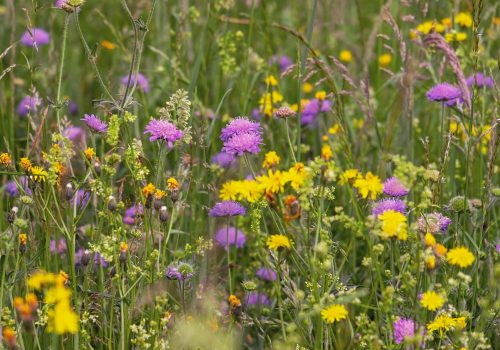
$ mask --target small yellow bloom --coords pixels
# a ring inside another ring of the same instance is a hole
[[[368,171],[364,178],[360,178],[356,179],[353,186],[357,189],[362,198],[366,199],[370,195],[371,200],[375,200],[378,194],[382,193],[383,187],[382,183],[379,177],[375,175]]]
[[[288,237],[282,234],[276,234],[269,237],[268,236],[267,242],[266,242],[269,249],[277,251],[284,248],[290,249],[292,244]]]
[[[121,242],[120,245],[120,251],[122,252],[126,252],[128,249],[128,244],[125,242]]]
[[[436,259],[434,255],[431,255],[425,258],[426,267],[431,270],[433,270],[435,268],[436,264]]]
[[[26,171],[29,171],[31,169],[32,165],[29,159],[25,157],[24,157],[20,159],[19,164],[22,169]]]
[[[10,155],[7,153],[1,153],[0,156],[0,163],[1,165],[6,167],[11,165],[12,161]]]
[[[308,177],[308,173],[303,163],[297,163],[287,171],[283,173],[283,178],[285,183],[290,183],[291,187],[296,190],[302,187],[306,181]]]
[[[275,151],[271,151],[266,153],[264,161],[262,165],[263,168],[270,168],[279,164],[280,160],[280,158]]]
[[[116,44],[115,44],[110,41],[106,40],[102,40],[100,43],[102,47],[108,50],[114,50],[116,48]]]
[[[327,95],[325,91],[321,90],[321,91],[316,92],[315,97],[316,99],[321,100],[325,100],[325,99]]]
[[[339,124],[337,123],[336,122],[333,126],[328,129],[328,133],[332,135],[334,135],[338,133],[339,133],[340,129],[341,129]]]
[[[92,160],[93,156],[94,158],[95,152],[94,148],[88,147],[84,152],[85,155],[88,160]]]
[[[382,239],[387,239],[392,237],[396,237],[400,240],[406,240],[408,237],[408,231],[407,220],[406,216],[401,213],[397,211],[391,210],[387,210],[378,216],[378,218],[382,223],[381,233],[380,235]]]
[[[47,329],[49,333],[63,334],[68,333],[74,334],[78,333],[79,327],[79,318],[77,314],[72,310],[70,306],[69,301],[61,301],[56,304],[52,309],[48,311],[48,318]]]
[[[378,62],[381,67],[385,67],[389,66],[389,65],[392,61],[392,55],[388,53],[384,54],[382,54],[379,58]]]
[[[362,177],[360,173],[357,169],[348,169],[341,174],[339,180],[339,184],[342,185],[346,184],[359,178]]]
[[[350,50],[341,50],[339,57],[340,61],[346,63],[350,63],[352,60],[352,54]]]
[[[330,146],[328,145],[323,145],[322,147],[321,154],[321,158],[326,161],[330,160],[332,158],[333,154],[333,152]]]
[[[362,118],[355,118],[353,122],[353,126],[357,129],[362,129],[364,126],[364,119]]]
[[[427,324],[427,330],[430,332],[439,331],[440,335],[441,335],[447,331],[457,329],[462,329],[466,327],[466,321],[465,317],[453,318],[446,314],[440,314],[431,322]]]
[[[344,305],[338,304],[333,304],[326,308],[321,311],[321,315],[323,319],[326,323],[331,324],[335,323],[333,322],[338,322],[347,318],[348,312]]]
[[[33,181],[38,182],[44,182],[47,178],[48,174],[46,170],[45,172],[45,169],[39,166],[33,166],[31,167],[30,167],[29,171],[32,176]]]
[[[304,93],[308,93],[312,92],[313,88],[313,85],[311,83],[305,82],[303,85],[302,89]]]
[[[278,170],[274,172],[269,168],[267,175],[258,176],[256,179],[260,185],[260,188],[268,194],[275,193],[283,192],[284,186],[286,182],[282,172]]]
[[[436,254],[441,257],[444,257],[447,252],[447,248],[443,245],[439,243],[437,243],[434,247]]]
[[[455,248],[449,250],[446,256],[447,261],[452,265],[455,265],[464,268],[468,267],[472,265],[475,259],[474,255],[470,251],[468,248],[462,246]]]
[[[424,242],[425,246],[430,247],[434,247],[436,244],[437,243],[435,237],[430,233],[426,233],[424,237]]]
[[[241,300],[234,295],[232,294],[228,297],[228,301],[232,308],[235,308],[241,306]]]
[[[167,188],[171,191],[178,190],[179,186],[178,182],[174,177],[170,177],[167,181]]]
[[[160,189],[156,189],[155,193],[154,194],[154,198],[157,199],[162,199],[166,194],[166,192]]]
[[[459,12],[455,17],[455,23],[463,27],[465,27],[469,28],[472,26],[473,22],[473,21],[472,17],[470,13],[463,12]]]
[[[277,80],[273,75],[270,75],[266,77],[265,80],[266,85],[275,86],[279,85]]]
[[[441,22],[445,27],[450,28],[452,27],[452,22],[451,18],[447,17],[441,20]]]
[[[143,187],[142,192],[145,197],[149,197],[154,194],[155,190],[156,190],[155,186],[151,183],[148,183],[147,185]]]
[[[23,233],[20,233],[18,238],[19,240],[19,244],[22,245],[26,245],[27,241],[27,235]]]
[[[228,181],[223,184],[221,189],[220,190],[219,195],[220,199],[227,201],[230,200],[236,200],[238,195],[239,195],[240,189],[240,183],[237,181]]]
[[[423,294],[420,301],[420,302],[423,307],[431,311],[434,311],[440,308],[444,305],[444,301],[445,301],[442,295],[437,293],[433,291],[428,291],[424,293]]]

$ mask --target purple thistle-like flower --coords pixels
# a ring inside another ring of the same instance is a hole
[[[127,224],[128,225],[132,225],[136,224],[136,223],[143,214],[143,208],[142,204],[138,203],[140,204],[135,204],[131,206],[127,209],[126,210],[123,216],[123,223]]]
[[[480,88],[485,87],[491,88],[494,86],[494,82],[491,76],[484,76],[484,74],[479,72],[479,73],[474,74],[469,76],[466,81],[468,86],[471,87],[475,85]]]
[[[385,199],[375,203],[375,205],[372,211],[372,214],[376,217],[377,217],[383,213],[388,210],[393,210],[404,214],[406,211],[406,205],[404,201],[396,199]]]
[[[223,152],[219,152],[211,158],[212,163],[217,164],[223,168],[227,168],[231,166],[235,163],[235,159],[234,155]]]
[[[322,112],[329,112],[331,109],[331,102],[328,100],[321,100],[314,98],[309,101],[305,106],[302,112],[301,117],[301,124],[306,125],[313,126],[316,119],[318,115]]]
[[[246,153],[256,154],[260,152],[260,147],[263,143],[262,136],[258,133],[251,132],[247,133],[236,134],[227,141],[224,144],[222,151],[231,154],[240,156]]]
[[[165,120],[160,120],[152,119],[146,126],[144,134],[148,133],[151,135],[149,139],[151,141],[159,140],[163,140],[167,142],[169,147],[173,147],[173,143],[179,139],[183,136],[183,132],[177,128],[174,124],[169,122]]]
[[[234,119],[222,129],[221,133],[220,138],[223,142],[226,142],[234,136],[241,134],[248,133],[262,134],[262,129],[261,125],[257,122],[250,121],[247,117],[239,117]]]
[[[150,87],[148,79],[143,75],[143,74],[139,73],[136,75],[132,75],[130,81],[130,86],[134,86],[137,77],[137,85],[141,88],[144,93],[148,93],[150,91]],[[121,79],[121,84],[125,86],[127,85],[128,79],[128,74]]]
[[[50,34],[46,31],[40,28],[31,28],[31,30],[28,30],[24,32],[22,36],[20,41],[22,45],[27,46],[33,47],[37,48],[37,47],[42,45],[46,45],[50,43]]]
[[[399,320],[394,322],[393,323],[394,335],[395,343],[397,344],[401,344],[404,340],[407,337],[411,338],[414,337],[415,333],[415,324],[413,320],[411,319],[403,318],[399,318]]]
[[[53,254],[57,252],[57,254],[61,255],[66,253],[67,249],[67,247],[66,242],[64,238],[60,238],[59,242],[56,248],[56,242],[55,240],[51,240],[50,243],[50,252]]]
[[[17,187],[17,184],[12,180],[13,181],[8,181],[5,185],[5,192],[11,197],[16,197],[19,195],[19,191]]]
[[[70,199],[70,205],[73,209],[75,199],[76,197],[76,207],[79,208],[84,208],[90,198],[90,192],[86,191],[83,189],[79,189],[75,195]]]
[[[417,223],[419,230],[424,233],[428,232],[434,234],[444,232],[448,229],[448,227],[452,222],[452,220],[438,212],[434,212],[429,214],[424,214],[418,218]]]
[[[219,202],[214,205],[214,207],[209,210],[209,216],[216,217],[226,217],[242,215],[246,215],[246,209],[242,205],[237,202],[233,201],[222,201],[224,202]]]
[[[38,106],[40,106],[42,101],[41,100],[38,96],[30,96],[26,95],[28,96],[23,97],[19,103],[16,110],[19,116],[24,117],[28,115],[28,114],[32,114],[36,112]]]
[[[383,183],[383,192],[387,195],[394,197],[401,197],[407,195],[409,191],[400,181],[397,177],[392,177],[388,179]]]
[[[259,307],[260,306],[267,306],[267,307],[271,306],[271,302],[267,295],[263,293],[257,292],[251,292],[247,295],[246,300],[246,306],[250,307],[251,306],[255,306]]]
[[[266,281],[275,281],[277,277],[277,275],[275,271],[269,268],[262,267],[257,270],[256,275],[259,278]]]
[[[229,228],[225,227],[221,227],[216,233],[214,240],[219,246],[223,247],[227,250],[228,245],[236,246],[237,248],[241,248],[245,245],[246,237],[244,233],[240,230],[238,230],[234,227],[230,226]]]
[[[173,264],[168,267],[168,269],[165,274],[168,279],[175,280],[185,281],[190,279],[193,275],[193,269],[190,264],[185,263],[181,263],[177,265]]]
[[[80,120],[84,121],[91,131],[99,133],[103,133],[107,132],[108,128],[108,127],[107,123],[101,120],[93,114],[85,114],[83,119]]]
[[[462,97],[461,90],[457,87],[448,83],[440,83],[429,90],[426,94],[427,98],[431,101],[444,102],[456,101],[458,99]]]

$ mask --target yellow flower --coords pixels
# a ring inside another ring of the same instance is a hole
[[[46,172],[44,168],[37,166],[32,166],[29,170],[32,176],[33,181],[38,182],[44,182],[46,179],[48,175],[47,170]]]
[[[472,265],[475,259],[474,255],[470,251],[468,248],[462,246],[455,248],[449,250],[446,256],[447,261],[452,265],[455,265],[464,268],[468,267]]]
[[[436,259],[434,255],[431,255],[425,258],[426,267],[431,270],[435,268],[436,264]]]
[[[240,189],[240,185],[239,181],[228,181],[223,184],[219,194],[220,199],[227,201],[228,200],[236,200],[238,195],[239,195]]]
[[[48,318],[47,329],[49,333],[63,334],[67,333],[76,334],[79,329],[79,320],[78,315],[70,308],[69,301],[65,300],[57,303],[52,309],[48,311]]]
[[[7,153],[1,153],[0,156],[0,164],[6,167],[6,166],[10,166],[12,162],[10,155]]]
[[[392,59],[392,55],[387,53],[386,54],[382,54],[379,58],[379,65],[382,67],[386,67],[391,63]]]
[[[452,32],[450,33],[446,33],[444,37],[445,37],[445,41],[449,43],[453,41],[461,42],[466,40],[468,36],[467,37],[467,33],[463,32]]]
[[[473,22],[473,21],[472,17],[470,13],[463,12],[459,12],[455,17],[455,23],[463,27],[465,27],[469,28],[472,26]]]
[[[430,332],[439,331],[441,335],[445,332],[449,330],[458,329],[462,329],[466,327],[466,321],[465,317],[453,318],[446,314],[440,314],[431,322],[427,324],[427,330]]]
[[[452,24],[452,22],[451,18],[447,17],[441,20],[442,25],[448,28],[451,28]]]
[[[155,190],[156,190],[155,186],[151,183],[148,183],[147,185],[143,187],[142,192],[145,197],[149,197],[154,194]]]
[[[315,97],[316,99],[321,100],[325,100],[326,96],[327,95],[325,91],[321,90],[321,91],[316,92]]]
[[[259,183],[260,188],[264,190],[268,194],[272,193],[276,193],[283,192],[285,183],[283,173],[277,169],[276,173],[269,169],[267,175],[258,176],[256,179]]]
[[[263,192],[260,187],[258,182],[254,180],[245,180],[241,182],[241,185],[239,199],[244,199],[248,201],[249,203],[253,203],[260,199],[263,193]]]
[[[270,75],[266,77],[265,80],[266,85],[275,86],[279,85],[277,80],[273,75]]]
[[[106,40],[102,40],[100,43],[102,47],[108,50],[114,50],[116,48],[116,44],[115,44],[110,41]]]
[[[428,291],[424,293],[423,294],[420,301],[420,302],[422,306],[431,311],[434,311],[442,307],[444,303],[444,299],[442,295],[437,293],[433,291]]]
[[[332,135],[334,135],[338,133],[339,133],[340,129],[340,125],[337,123],[336,122],[333,126],[328,129],[328,133]]]
[[[321,158],[326,161],[330,160],[332,158],[333,154],[333,152],[330,146],[328,145],[323,145],[321,151]]]
[[[157,199],[162,199],[166,194],[166,192],[160,189],[156,189],[154,194],[154,198]]]
[[[287,248],[287,249],[291,248],[292,243],[291,242],[288,237],[282,234],[276,234],[269,237],[268,236],[267,242],[266,242],[269,249],[277,251],[278,250],[283,248]]]
[[[304,93],[310,93],[313,89],[313,85],[311,83],[305,82],[303,85],[302,89]]]
[[[353,186],[358,189],[358,191],[362,197],[366,199],[370,195],[371,200],[375,200],[378,194],[382,193],[383,187],[381,180],[378,176],[374,175],[369,171],[364,178],[357,178],[355,181]]]
[[[272,115],[276,109],[275,107],[276,105],[277,104],[283,100],[283,96],[277,91],[273,91],[269,93],[266,93],[260,98],[259,103],[261,110],[264,114],[268,116],[272,116]]]
[[[352,54],[350,50],[341,50],[339,57],[340,61],[346,63],[350,63],[352,60]]]
[[[90,160],[94,157],[95,153],[95,150],[93,148],[89,147],[84,151],[84,153],[85,155],[88,160]]]
[[[241,306],[241,300],[234,295],[232,294],[228,297],[228,301],[232,308],[235,308]]]
[[[424,237],[424,242],[425,246],[430,247],[434,247],[436,244],[436,240],[434,236],[430,233],[426,233]]]
[[[27,284],[29,288],[36,290],[42,290],[40,289],[47,287],[45,286],[50,286],[58,282],[58,279],[56,275],[52,273],[48,273],[44,271],[38,271],[31,275],[28,279]]]
[[[361,177],[361,175],[357,169],[348,169],[341,174],[339,180],[339,184],[342,185],[346,184]]]
[[[177,190],[179,186],[178,182],[174,177],[170,177],[167,181],[167,188],[171,191]]]
[[[407,220],[406,216],[401,213],[397,211],[391,210],[387,210],[377,217],[382,223],[382,228],[381,239],[387,239],[392,237],[396,237],[400,240],[405,240],[408,238],[407,225]]]
[[[305,168],[304,164],[299,162],[300,163],[297,163],[286,172],[283,173],[283,179],[285,183],[290,183],[291,187],[296,190],[302,187],[304,184],[308,176],[308,174]]]
[[[416,30],[421,33],[425,35],[429,34],[432,30],[438,33],[441,33],[445,31],[444,25],[437,23],[434,21],[427,21],[417,26]]]
[[[362,129],[364,125],[364,119],[362,118],[356,118],[358,119],[354,119],[353,124],[354,127],[358,129]]]
[[[22,169],[26,171],[29,171],[31,169],[32,165],[29,159],[25,157],[23,157],[22,159],[21,157],[19,164]]]
[[[447,252],[447,248],[443,245],[439,243],[437,243],[434,247],[435,251],[438,256],[443,257]]]
[[[22,245],[26,245],[27,241],[27,235],[23,233],[20,233],[18,238],[19,240],[19,244]]]
[[[280,163],[280,158],[275,151],[271,151],[266,153],[264,161],[262,165],[263,168],[270,168]]]
[[[70,299],[71,295],[71,291],[67,288],[62,285],[60,285],[53,288],[51,288],[46,291],[44,301],[48,304],[56,304]],[[65,279],[62,275],[60,278]]]
[[[331,324],[335,323],[333,322],[338,322],[347,318],[348,312],[344,305],[337,304],[333,304],[326,308],[321,311],[321,315],[323,319],[326,323]]]

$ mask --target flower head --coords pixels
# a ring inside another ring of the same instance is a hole
[[[80,120],[84,121],[91,131],[98,133],[106,133],[108,129],[108,127],[107,123],[101,120],[93,114],[85,114],[83,119]]]
[[[446,256],[447,261],[452,265],[460,266],[460,268],[464,268],[468,267],[472,265],[475,259],[474,255],[470,251],[467,247],[461,246],[462,247],[457,247],[449,250]]]
[[[276,152],[274,151],[269,151],[271,152],[266,153],[264,161],[262,165],[263,168],[270,168],[279,164],[280,160],[280,158]]]
[[[257,292],[250,292],[246,297],[246,306],[250,307],[254,306],[267,306],[267,307],[271,306],[271,302],[267,295],[263,293]]]
[[[366,199],[369,195],[372,200],[375,200],[378,194],[382,193],[383,187],[379,177],[375,175],[368,171],[364,178],[357,178],[355,181],[353,186],[358,189],[359,194]]]
[[[143,74],[139,73],[130,77],[130,85],[132,86],[135,84],[137,84],[141,90],[145,93],[147,93],[150,91],[150,87],[148,79],[147,79]],[[129,76],[127,75],[121,79],[121,84],[125,86],[127,84]]]
[[[396,177],[392,177],[388,179],[383,183],[383,190],[384,194],[394,197],[401,197],[407,195],[409,191],[408,190]]]
[[[406,210],[406,205],[404,201],[396,199],[384,199],[375,203],[375,205],[372,211],[372,214],[376,217],[377,217],[383,213],[388,210],[391,210],[405,214]]]
[[[144,134],[149,134],[151,135],[149,139],[150,141],[163,140],[167,142],[170,148],[172,147],[174,142],[178,140],[183,137],[183,132],[177,128],[174,124],[165,120],[160,120],[152,119],[146,126]]]
[[[474,85],[480,88],[486,87],[491,88],[494,86],[494,82],[492,77],[488,76],[484,76],[484,74],[479,72],[469,76],[466,81],[468,86],[471,87]]]
[[[414,337],[415,331],[415,324],[413,320],[408,318],[399,318],[397,321],[393,322],[394,335],[395,343],[397,344],[401,344],[404,340],[406,338],[410,338]]]
[[[434,311],[440,308],[444,305],[444,301],[445,301],[442,295],[437,293],[433,291],[426,291],[424,294],[423,292],[420,302],[423,307],[431,311]]]
[[[275,271],[269,268],[262,267],[257,270],[256,275],[259,278],[266,281],[275,281],[277,277],[277,275]]]
[[[237,134],[233,136],[227,141],[224,144],[222,151],[230,154],[235,155],[241,156],[246,153],[256,154],[260,152],[260,146],[263,142],[261,135],[258,133],[249,132],[247,133],[243,133]]]
[[[426,94],[427,98],[431,101],[444,102],[456,101],[458,99],[462,97],[461,90],[457,87],[448,83],[440,83],[429,90]]]
[[[23,97],[19,103],[16,110],[19,116],[24,117],[25,117],[29,114],[31,114],[35,113],[37,109],[41,104],[42,100],[36,95],[32,96],[26,95],[28,96]]]
[[[382,222],[381,233],[381,238],[385,239],[393,237],[396,237],[400,240],[406,240],[408,237],[408,230],[407,219],[405,215],[397,211],[391,210],[387,210],[378,216],[378,219]]]
[[[347,318],[348,312],[344,305],[338,304],[332,304],[326,308],[321,311],[321,315],[323,319],[326,323],[331,324],[335,323],[333,322],[338,322]]]
[[[246,241],[246,235],[240,230],[238,230],[234,227],[230,226],[228,227],[221,227],[216,233],[215,237],[215,241],[218,245],[223,247],[226,249],[230,246],[234,246],[238,248],[242,248]]]
[[[216,154],[211,158],[212,163],[214,163],[220,166],[220,167],[227,168],[234,164],[235,162],[235,155],[224,152],[220,152]]]
[[[0,165],[7,167],[11,165],[12,164],[12,160],[9,154],[7,153],[1,153],[0,156]]]
[[[32,46],[36,48],[39,46],[46,45],[50,43],[50,34],[46,31],[40,28],[31,28],[31,30],[28,30],[24,32],[22,36],[20,41],[22,45],[27,46]]]
[[[213,217],[228,217],[242,215],[246,215],[246,209],[240,204],[236,202],[232,201],[225,201],[216,203],[214,207],[209,210],[209,215]]]
[[[47,171],[43,168],[39,166],[32,166],[29,170],[30,174],[31,174],[30,178],[32,178],[34,182],[43,182],[47,179],[48,175]]]
[[[438,233],[445,232],[451,223],[452,220],[438,212],[434,212],[429,214],[424,214],[418,218],[417,223],[419,230],[426,233],[428,232],[434,234]]]
[[[76,207],[79,208],[84,208],[90,198],[90,192],[83,189],[79,189],[76,193],[70,200],[70,205],[72,209],[75,204],[75,198],[76,200]]]
[[[292,243],[291,242],[288,237],[282,234],[274,234],[276,235],[272,235],[268,238],[266,243],[269,249],[277,251],[281,249],[287,248],[287,249],[291,248]]]
[[[455,329],[463,329],[466,325],[466,321],[464,317],[453,318],[446,314],[440,314],[431,322],[427,324],[427,330],[432,333],[432,332],[437,331],[442,335],[444,332]]]
[[[239,117],[234,119],[222,129],[221,133],[220,138],[224,143],[233,137],[233,136],[246,133],[251,133],[262,134],[262,128],[258,122],[254,122],[250,121],[247,117]]]

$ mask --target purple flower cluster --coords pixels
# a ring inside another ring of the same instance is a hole
[[[148,79],[147,79],[143,74],[139,73],[135,75],[130,76],[130,86],[132,86],[136,83],[144,93],[148,93],[150,91],[150,87]],[[128,74],[121,79],[121,83],[122,85],[126,86],[128,81]]]
[[[32,47],[38,48],[38,46],[46,45],[50,43],[50,34],[46,31],[40,28],[33,28],[24,32],[22,36],[20,41],[22,45]]]
[[[463,99],[461,90],[457,87],[448,83],[440,83],[429,90],[426,94],[427,98],[431,101],[442,102],[446,103],[448,106],[452,106],[456,104]]]
[[[68,126],[63,132],[63,136],[74,142],[79,141],[84,141],[86,136],[85,134],[85,130],[79,127],[73,126]]]
[[[283,72],[287,70],[290,66],[294,64],[293,60],[289,57],[285,55],[279,56],[275,55],[271,58],[270,63],[272,64],[276,64],[278,65],[281,72]]]
[[[67,247],[66,242],[64,238],[60,238],[59,242],[56,248],[56,242],[55,240],[51,240],[50,243],[50,252],[53,254],[57,252],[57,254],[61,255],[66,253],[67,249]]]
[[[301,115],[301,121],[302,125],[314,126],[317,117],[320,113],[325,112],[329,112],[331,109],[331,102],[327,100],[320,100],[315,98],[310,100],[304,108]]]
[[[26,95],[28,96],[23,97],[19,103],[16,110],[19,116],[24,117],[25,117],[29,114],[32,114],[36,112],[38,106],[40,106],[42,101],[41,100],[38,96],[30,96]]]
[[[98,133],[106,133],[108,129],[108,127],[107,123],[101,120],[93,114],[85,114],[83,119],[80,120],[84,121],[91,131]]]
[[[400,181],[400,180],[395,177],[392,177],[388,179],[383,183],[383,190],[384,194],[394,197],[401,197],[407,195],[409,191]]]
[[[491,88],[494,86],[494,82],[492,77],[486,76],[484,76],[484,74],[479,72],[479,73],[474,74],[469,76],[466,81],[467,85],[471,88],[474,84],[475,85],[480,88],[486,87]]]
[[[142,204],[138,203],[140,204],[135,204],[131,206],[127,209],[126,210],[123,217],[123,223],[127,224],[128,225],[132,225],[136,224],[137,220],[143,215],[143,208]]]
[[[404,201],[396,199],[385,199],[375,203],[375,205],[372,211],[372,214],[376,217],[377,217],[383,213],[388,210],[393,210],[404,214],[406,211],[406,205]]]
[[[209,210],[209,216],[216,217],[228,217],[242,215],[246,215],[246,209],[242,205],[237,202],[233,201],[222,201],[224,202],[219,202],[214,205],[214,207]]]
[[[267,295],[263,293],[257,292],[251,292],[247,295],[246,300],[246,306],[249,307],[255,307],[264,306],[268,307],[271,306],[271,302]]]
[[[75,197],[76,199],[76,207],[80,209],[85,207],[87,203],[90,198],[90,192],[86,191],[83,189],[79,189],[75,195],[70,199],[70,205],[72,209],[75,204]]]
[[[220,152],[216,154],[211,158],[212,163],[217,164],[221,167],[226,168],[231,167],[234,163],[235,165],[235,159],[234,155],[223,152]]]
[[[185,281],[190,279],[193,275],[193,268],[189,265],[185,263],[181,263],[176,265],[174,264],[170,265],[167,270],[165,275],[168,279],[173,280]]]
[[[18,187],[15,181],[11,180],[13,181],[8,181],[5,185],[5,191],[8,195],[12,197],[16,197],[19,196],[20,192]],[[29,184],[28,177],[24,176],[23,175],[20,179],[20,183],[26,193],[26,195],[31,196],[32,192],[30,188],[29,189]]]
[[[80,268],[84,267],[88,265],[91,259],[92,255],[92,253],[86,249],[80,248],[75,253],[75,266],[76,268]],[[97,252],[93,254],[94,266],[94,268],[101,266],[105,269],[108,265],[108,261],[98,252]]]
[[[417,224],[420,231],[425,233],[427,232],[435,234],[438,233],[446,232],[446,231],[451,223],[451,219],[445,216],[438,212],[434,212],[429,214],[424,214],[417,219]]]
[[[259,123],[250,121],[247,117],[238,117],[230,122],[226,127],[222,129],[220,137],[224,144],[223,145],[222,152],[233,155],[241,156],[245,153],[249,153],[256,154],[260,152],[260,145],[263,144],[262,135],[262,129]]]
[[[277,277],[277,275],[275,271],[269,268],[262,267],[257,270],[256,275],[259,278],[266,281],[275,281]]]
[[[152,119],[146,126],[144,134],[149,134],[151,135],[149,139],[150,141],[163,140],[167,142],[169,147],[172,148],[174,142],[183,137],[183,132],[177,128],[174,124],[165,120],[160,120]]]
[[[395,343],[399,345],[403,342],[406,337],[410,338],[414,337],[415,333],[415,324],[413,320],[412,319],[402,318],[398,318],[400,319],[394,322],[393,323],[394,335]]]
[[[246,238],[245,234],[240,230],[238,230],[232,226],[227,227],[221,227],[216,233],[214,240],[219,246],[223,247],[227,250],[228,246],[232,245],[238,248],[242,248],[245,244]]]

